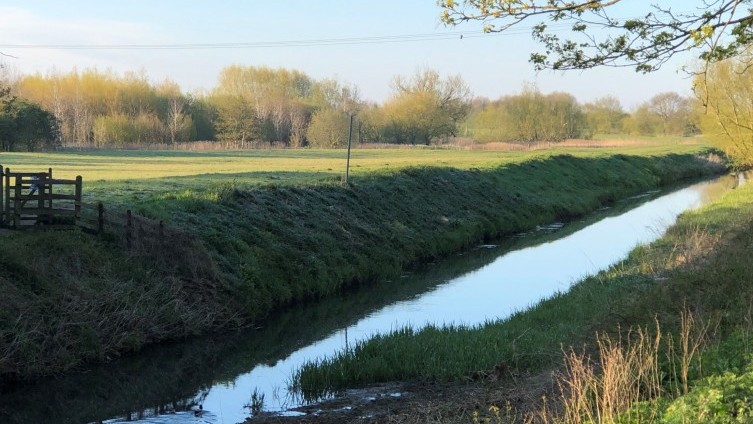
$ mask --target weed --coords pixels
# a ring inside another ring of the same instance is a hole
[[[243,407],[249,410],[250,414],[253,416],[257,416],[263,412],[264,408],[265,398],[265,394],[259,391],[255,388],[251,395],[250,401]]]

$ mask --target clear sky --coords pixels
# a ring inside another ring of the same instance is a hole
[[[152,81],[172,78],[187,91],[213,88],[221,68],[233,64],[299,69],[316,79],[334,77],[359,87],[362,98],[380,102],[388,98],[391,91],[390,82],[395,75],[409,75],[423,68],[434,68],[443,75],[461,75],[476,95],[494,98],[519,92],[525,83],[535,83],[544,92],[567,91],[584,103],[606,95],[616,95],[628,109],[663,91],[676,91],[684,95],[690,95],[690,82],[678,68],[689,63],[686,59],[674,60],[652,75],[636,74],[633,70],[608,68],[576,72],[535,72],[528,60],[529,54],[537,49],[526,27],[507,34],[480,34],[479,27],[470,24],[448,29],[439,22],[440,9],[433,0],[318,0],[231,1],[165,0],[94,1],[80,0],[4,0],[0,8],[0,51],[16,58],[1,57],[2,62],[21,73],[29,73],[91,68],[120,72],[144,70]],[[189,45],[216,43],[224,48],[154,49],[80,49],[18,48],[11,45]],[[645,14],[646,10],[624,9],[631,17]],[[230,43],[246,43],[242,48],[229,47]],[[647,3],[638,1],[638,6],[645,8]],[[677,0],[666,3],[687,4]]]

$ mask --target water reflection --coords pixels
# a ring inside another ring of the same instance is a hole
[[[185,422],[228,423],[240,422],[250,414],[253,392],[263,399],[266,410],[280,410],[297,404],[284,390],[293,370],[304,361],[331,354],[356,341],[409,324],[419,327],[429,323],[454,323],[475,324],[508,315],[560,290],[566,290],[571,283],[608,266],[623,257],[637,244],[653,240],[674,222],[679,213],[714,199],[737,183],[731,178],[723,178],[711,183],[701,183],[651,200],[652,196],[621,202],[581,222],[541,226],[538,231],[493,245],[482,246],[377,285],[353,290],[345,295],[283,313],[265,322],[263,328],[152,348],[137,356],[94,367],[85,372],[48,380],[43,383],[0,393],[0,422],[13,423],[55,422],[59,423],[122,422],[180,423]]]

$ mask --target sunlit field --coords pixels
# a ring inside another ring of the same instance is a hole
[[[68,151],[49,153],[1,153],[0,164],[15,171],[39,171],[53,168],[54,175],[61,178],[71,178],[81,174],[85,182],[126,181],[194,176],[205,182],[229,179],[249,184],[293,184],[325,182],[341,179],[345,175],[346,150],[306,150],[276,149],[270,150],[197,151]],[[568,144],[525,151],[411,148],[393,149],[353,149],[351,156],[351,176],[355,177],[371,173],[387,173],[412,166],[427,166],[450,167],[461,169],[494,167],[535,157],[546,157],[556,154],[569,154],[581,157],[604,157],[617,153],[643,155],[665,154],[669,152],[688,153],[702,148],[699,141],[692,139],[684,142],[649,141],[642,143],[627,143],[623,146],[596,142]],[[182,178],[181,184],[190,183]]]

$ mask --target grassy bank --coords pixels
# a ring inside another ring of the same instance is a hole
[[[5,294],[0,301],[0,373],[5,381],[67,370],[85,360],[101,360],[157,341],[183,338],[215,329],[258,320],[283,307],[335,293],[352,284],[375,283],[421,261],[442,256],[487,239],[521,231],[539,224],[585,214],[608,202],[658,186],[707,174],[715,170],[693,152],[678,154],[652,150],[635,156],[592,151],[582,155],[527,154],[495,161],[479,155],[457,167],[401,167],[387,171],[357,173],[348,188],[330,179],[290,180],[274,185],[232,174],[139,180],[105,180],[94,184],[88,196],[101,195],[105,201],[122,205],[125,196],[137,213],[163,220],[192,234],[193,238],[177,237],[151,252],[124,251],[117,244],[80,233],[17,234],[4,237],[0,246],[0,283]],[[174,155],[172,151],[163,158],[148,159],[158,167]]]
[[[559,381],[569,389],[561,399],[549,393],[549,421],[587,422],[601,412],[602,420],[620,422],[748,422],[753,416],[748,403],[753,394],[750,384],[753,359],[750,346],[753,341],[753,269],[749,266],[753,243],[753,186],[749,185],[732,192],[707,208],[682,215],[676,226],[656,243],[635,249],[627,259],[612,268],[573,286],[570,290],[504,320],[475,328],[429,328],[416,331],[405,329],[361,343],[352,350],[302,368],[295,383],[300,392],[313,397],[351,387],[377,382],[401,380],[455,381],[492,374],[505,380],[547,369],[564,369]],[[622,383],[615,375],[638,376],[646,374],[633,360],[656,367],[650,372],[654,379],[649,383],[638,378]],[[636,353],[640,332],[649,344],[650,355]],[[592,385],[576,389],[574,376]],[[563,368],[563,352],[570,352],[567,346],[575,346]],[[631,400],[628,394],[633,388],[642,393]],[[617,396],[607,402],[609,391],[617,388]],[[493,422],[499,417],[492,413],[488,418]],[[505,405],[504,398],[494,405]],[[579,354],[585,345],[585,356]]]

